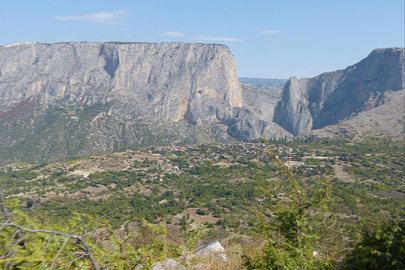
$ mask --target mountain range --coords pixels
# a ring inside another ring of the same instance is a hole
[[[256,138],[291,138],[314,129],[318,129],[360,116],[362,112],[370,111],[399,98],[403,100],[404,48],[377,49],[359,63],[340,71],[325,73],[310,79],[297,79],[293,77],[287,81],[282,91],[276,87],[257,86],[264,81],[241,82],[237,76],[235,60],[227,46],[215,44],[161,43],[70,42],[53,44],[37,43],[26,43],[10,45],[0,47],[0,162],[4,163],[19,160],[35,162],[50,161],[113,151],[128,147],[152,145],[169,145],[240,141],[249,141]],[[402,125],[402,116],[400,112],[396,116],[401,118],[394,125]],[[273,83],[284,84],[282,80]]]

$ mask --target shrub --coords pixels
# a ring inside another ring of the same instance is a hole
[[[386,223],[371,230],[362,230],[362,239],[355,247],[347,259],[345,265],[344,269],[382,269],[393,270],[397,269],[400,270],[405,269],[405,220],[401,220],[397,221],[391,221]]]

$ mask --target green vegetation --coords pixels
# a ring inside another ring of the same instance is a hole
[[[362,239],[355,247],[348,257],[345,265],[345,269],[388,269],[392,270],[396,269],[398,270],[405,269],[405,220],[399,220],[397,221],[390,221],[383,224],[372,229],[368,228],[362,231]]]
[[[265,206],[254,210],[258,215],[258,222],[257,227],[264,244],[253,256],[243,255],[244,265],[248,270],[261,269],[322,269],[331,268],[335,262],[325,249],[319,253],[315,250],[321,250],[318,242],[320,235],[317,231],[324,233],[322,229],[324,223],[320,223],[310,215],[310,208],[313,210],[325,210],[320,208],[325,200],[329,197],[329,180],[327,177],[322,184],[322,188],[316,191],[312,190],[308,190],[313,196],[308,195],[293,174],[280,160],[275,154],[273,154],[280,169],[282,177],[275,185],[270,185],[270,189],[277,188],[280,182],[285,181],[289,183],[289,193],[283,196],[288,196],[288,200],[284,200],[280,198],[272,198],[270,193],[266,190],[263,191],[269,199]],[[269,213],[274,218],[268,218]]]
[[[5,204],[3,195],[0,191],[1,212],[0,229],[0,266],[4,269],[132,269],[140,266],[144,269],[151,269],[155,263],[167,258],[182,256],[182,262],[188,269],[191,262],[191,253],[197,242],[207,232],[207,228],[200,224],[191,224],[185,235],[185,241],[179,240],[170,235],[164,226],[157,227],[143,220],[138,220],[138,229],[134,232],[127,227],[122,231],[112,230],[110,226],[102,222],[101,218],[95,219],[89,215],[81,214],[75,214],[66,222],[52,223],[42,218],[33,218],[16,209],[12,213]],[[108,246],[102,243],[108,241]],[[13,209],[17,205],[11,205]]]
[[[17,202],[27,220],[33,220],[23,225],[36,229],[47,223],[50,229],[79,234],[81,223],[67,228],[57,223],[76,216],[86,224],[95,218],[110,213],[96,226],[109,228],[110,236],[126,227],[126,234],[134,238],[140,228],[163,225],[158,231],[150,232],[155,240],[144,246],[137,246],[139,258],[151,252],[155,254],[151,263],[179,254],[171,251],[162,255],[164,230],[180,242],[164,249],[177,250],[176,246],[183,246],[193,235],[188,235],[191,223],[205,224],[207,231],[200,241],[220,240],[231,249],[239,245],[243,248],[237,252],[245,254],[244,265],[248,269],[296,268],[305,264],[306,269],[319,268],[348,267],[359,261],[355,254],[367,253],[356,244],[367,238],[364,229],[378,227],[378,221],[404,219],[405,199],[403,142],[380,138],[370,138],[355,143],[342,140],[326,140],[320,141],[311,138],[292,141],[271,142],[270,148],[276,155],[270,154],[266,145],[261,142],[208,145],[192,145],[173,147],[153,147],[117,153],[112,153],[55,163],[38,165],[7,164],[0,172],[0,185],[7,199]],[[146,220],[136,229],[129,229],[133,220]],[[54,249],[57,253],[65,239],[59,238]],[[385,250],[375,249],[378,254],[393,254],[390,248]],[[382,238],[378,228],[373,237]],[[347,257],[347,266],[339,259]],[[389,259],[398,255],[382,255]],[[240,259],[239,264],[232,269],[242,268]],[[380,227],[387,232],[394,229]],[[91,236],[85,240],[93,243]],[[123,250],[129,249],[125,242]],[[50,240],[41,235],[45,242]],[[332,175],[326,183],[327,175]],[[140,254],[141,250],[150,250]],[[256,238],[262,239],[257,244]]]

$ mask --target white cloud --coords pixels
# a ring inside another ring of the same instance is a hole
[[[54,18],[58,20],[73,21],[81,21],[91,23],[97,23],[109,25],[119,25],[123,24],[125,18],[129,11],[125,10],[117,10],[115,11],[107,11],[95,13],[91,13],[79,15],[67,16],[58,16]]]
[[[266,31],[262,31],[261,34],[266,35],[279,35],[285,32],[277,30],[264,30]]]
[[[169,31],[171,32],[166,32],[160,35],[163,35],[161,36],[176,37],[182,37],[190,40],[205,41],[210,41],[219,42],[223,41],[233,42],[237,42],[242,41],[241,39],[230,37],[217,37],[197,36],[193,36],[186,33],[174,31]]]
[[[166,32],[161,35],[165,36],[178,37],[186,36],[187,34],[180,32]]]
[[[191,38],[195,40],[208,41],[225,41],[236,42],[243,41],[240,39],[229,37],[208,37],[200,36],[198,37],[193,37]]]

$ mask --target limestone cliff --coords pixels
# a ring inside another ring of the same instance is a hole
[[[250,140],[261,136],[275,137],[292,136],[269,119],[272,113],[264,113],[243,101],[243,94],[236,70],[235,61],[227,46],[214,44],[165,43],[113,43],[72,42],[51,44],[35,43],[16,44],[0,47],[0,159],[52,160],[117,150],[119,148],[138,145],[222,142],[233,140]]]
[[[219,120],[233,108],[242,106],[242,91],[238,80],[234,58],[226,46],[216,45],[172,43],[153,44],[141,43],[67,43],[51,44],[30,43],[0,47],[0,94],[1,98],[0,105],[3,110],[32,97],[39,99],[44,104],[56,104],[54,103],[89,105],[117,100],[121,102],[131,104],[132,116],[142,116],[150,120],[159,121],[163,119],[177,122],[185,118],[192,122],[210,123]]]
[[[288,81],[284,87],[281,101],[277,104],[274,115],[274,121],[288,131],[295,135],[313,129],[318,129],[330,125],[336,124],[340,121],[350,118],[360,113],[382,105],[387,101],[386,95],[390,92],[395,92],[405,88],[403,76],[404,72],[403,68],[404,64],[404,48],[374,49],[369,56],[358,63],[343,70],[325,73],[310,79],[304,78],[299,80],[293,77]]]

